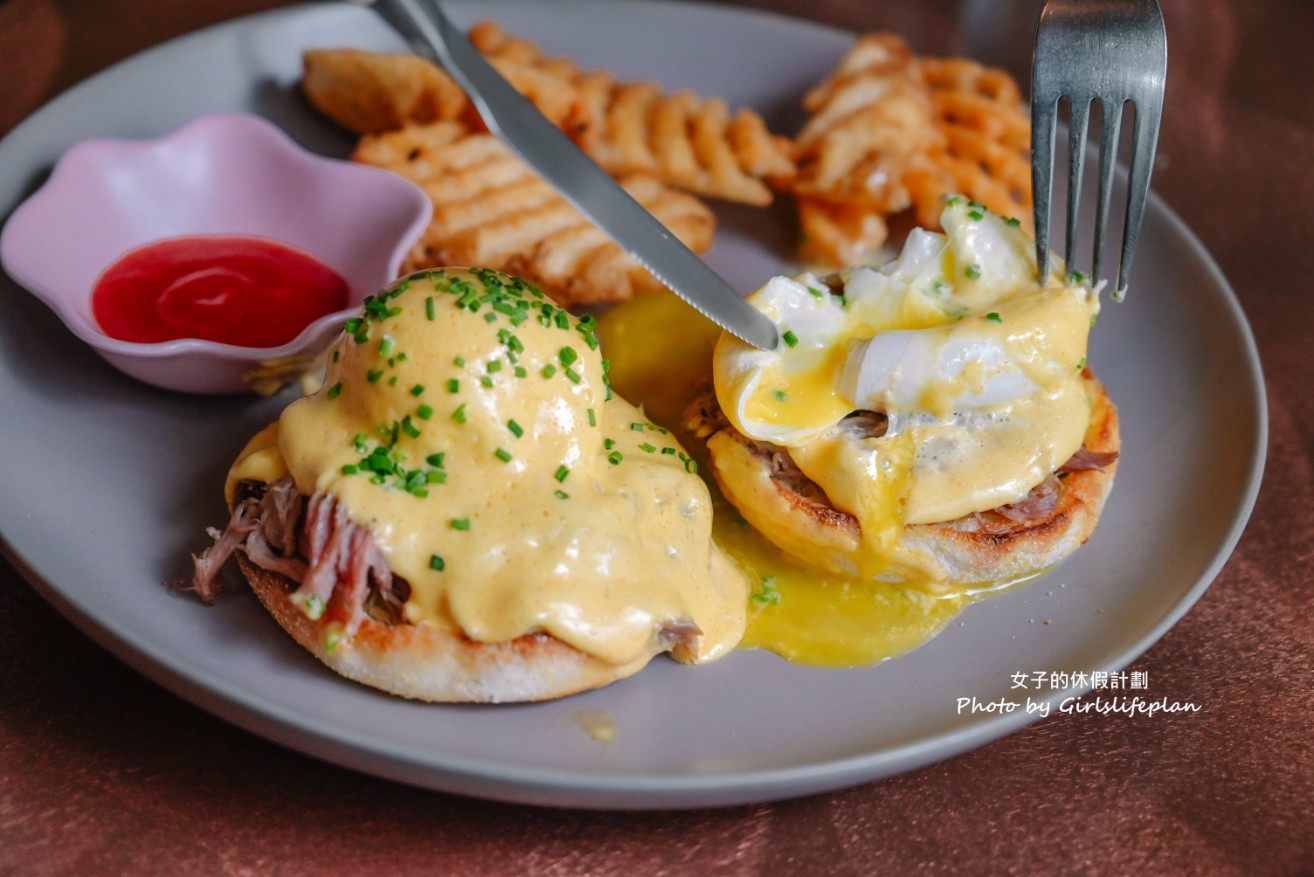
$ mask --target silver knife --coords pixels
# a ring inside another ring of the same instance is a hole
[[[662,224],[501,76],[447,17],[435,0],[352,0],[360,5],[371,6],[421,54],[440,64],[461,85],[478,108],[487,127],[575,207],[649,270],[657,279],[711,320],[755,348],[773,350],[780,340],[777,328]]]

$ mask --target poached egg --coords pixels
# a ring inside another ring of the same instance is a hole
[[[774,278],[748,300],[777,325],[783,341],[775,351],[758,351],[725,332],[712,357],[716,394],[728,419],[743,436],[785,449],[799,469],[824,491],[833,505],[857,518],[862,534],[856,549],[837,560],[829,551],[811,555],[805,542],[781,546],[802,559],[835,572],[904,581],[941,582],[946,574],[935,558],[904,546],[901,537],[906,525],[944,522],[1018,501],[1080,449],[1092,414],[1083,379],[1089,332],[1100,309],[1098,290],[1081,282],[1068,282],[1062,265],[1040,283],[1031,239],[1011,220],[992,214],[974,201],[952,196],[942,209],[942,233],[914,229],[898,257],[879,268],[856,267],[824,280],[812,274]],[[754,509],[740,508],[752,524],[769,533],[774,522],[753,520]],[[853,412],[873,412],[879,417],[858,418],[866,427],[855,430]]]

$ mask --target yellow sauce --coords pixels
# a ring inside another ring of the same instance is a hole
[[[258,435],[230,472],[229,485],[247,476],[268,480],[290,472],[302,494],[329,493],[370,533],[392,570],[411,583],[407,620],[460,631],[476,641],[502,642],[542,630],[589,654],[618,666],[648,658],[665,626],[694,623],[701,631],[696,653],[676,656],[705,662],[732,650],[744,630],[747,586],[743,577],[712,542],[712,498],[677,440],[617,394],[607,392],[605,365],[588,329],[545,300],[500,285],[506,277],[448,269],[443,277],[414,276],[387,297],[374,317],[351,326],[333,350],[322,390],[287,407],[276,425]],[[395,462],[396,470],[379,473],[378,460]]]
[[[650,418],[669,427],[700,460],[700,472],[708,482],[714,501],[714,539],[744,571],[752,583],[747,629],[739,648],[764,648],[796,663],[829,667],[870,665],[914,649],[936,635],[969,603],[1014,583],[966,587],[950,584],[937,594],[919,586],[818,571],[791,558],[750,525],[720,493],[698,441],[689,438],[681,428],[685,408],[698,390],[711,385],[711,354],[721,333],[719,329],[673,295],[640,297],[615,307],[600,317],[598,335],[611,362],[611,381],[617,392],[643,405]]]
[[[879,269],[859,268],[842,273],[842,297],[812,275],[772,278],[748,300],[781,328],[784,343],[774,351],[757,350],[727,332],[716,343],[712,369],[721,409],[740,435],[784,449],[798,469],[825,493],[834,507],[856,518],[860,535],[848,548],[787,506],[755,471],[754,460],[725,461],[724,446],[716,451],[718,480],[741,513],[774,542],[804,562],[829,572],[902,579],[936,591],[948,587],[952,569],[905,537],[908,525],[943,523],[1019,501],[1080,449],[1091,418],[1089,397],[1082,376],[1090,326],[1100,304],[1091,288],[1055,277],[1038,284],[1031,240],[1014,226],[963,199],[949,199],[942,216],[946,233],[911,233],[902,256]],[[845,427],[847,414],[865,410],[887,416],[878,435]]]

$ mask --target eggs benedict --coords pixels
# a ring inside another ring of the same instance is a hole
[[[233,517],[212,548],[197,558],[193,589],[213,595],[218,568],[233,552],[260,599],[281,625],[324,663],[349,678],[404,696],[437,701],[509,701],[547,699],[609,683],[634,673],[660,652],[684,662],[708,662],[732,650],[744,632],[748,587],[744,577],[711,541],[711,500],[690,459],[668,431],[611,391],[591,318],[576,319],[521,279],[481,269],[450,269],[414,274],[368,300],[332,348],[322,389],[293,403],[243,450],[227,476],[226,497]]]
[[[776,351],[757,351],[725,332],[713,356],[714,390],[691,407],[687,426],[706,443],[716,482],[745,519],[787,554],[818,570],[862,579],[910,583],[936,594],[967,584],[996,584],[1029,576],[1057,562],[1089,537],[1113,481],[1119,444],[1116,409],[1086,366],[1087,338],[1101,307],[1097,290],[1058,271],[1038,283],[1033,241],[1013,221],[992,214],[972,200],[951,196],[942,210],[943,232],[911,231],[900,256],[880,268],[855,267],[833,277],[775,277],[749,300],[778,325],[783,342]]]

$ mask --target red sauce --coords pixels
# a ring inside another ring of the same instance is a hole
[[[101,329],[112,338],[133,342],[152,343],[184,338],[197,338],[246,347],[273,348],[293,340],[313,320],[348,306],[348,284],[338,273],[306,253],[270,240],[238,236],[197,236],[161,240],[128,252],[103,272],[92,292],[92,312]]]

